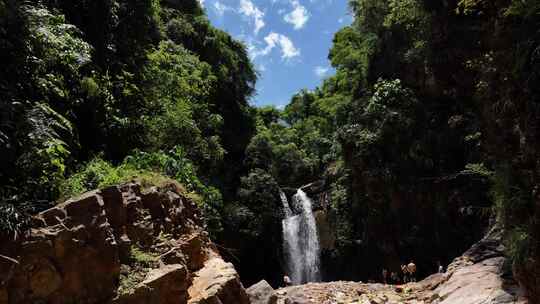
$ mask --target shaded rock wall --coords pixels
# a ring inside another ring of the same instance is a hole
[[[330,194],[331,184],[330,180],[320,180],[301,187],[313,201],[321,245],[323,281],[348,280],[361,281],[380,280],[380,273],[383,268],[398,272],[401,264],[413,260],[418,266],[419,276],[424,277],[437,270],[437,262],[447,264],[477,241],[482,238],[489,223],[489,217],[484,210],[489,210],[491,203],[478,189],[486,190],[486,186],[481,180],[472,182],[468,176],[455,176],[454,178],[426,180],[411,188],[398,191],[388,191],[387,199],[376,201],[368,196],[369,191],[361,187],[353,187],[349,209],[337,211],[332,206]],[[345,218],[339,216],[338,212],[348,214]]]
[[[33,303],[77,303],[81,304],[102,303],[129,304],[148,303],[181,304],[186,303],[248,303],[247,296],[233,266],[223,261],[204,230],[201,214],[195,204],[185,196],[178,186],[172,183],[166,186],[143,192],[138,184],[125,184],[87,193],[77,198],[69,200],[34,217],[31,231],[17,240],[3,239],[0,244],[0,304]]]
[[[321,250],[335,250],[336,240],[335,229],[334,224],[331,220],[327,211],[325,210],[316,210],[314,214],[318,232],[320,246]]]

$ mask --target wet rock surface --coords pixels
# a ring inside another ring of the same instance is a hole
[[[245,291],[233,266],[223,261],[204,230],[201,214],[195,204],[184,195],[180,187],[174,183],[142,192],[140,185],[131,183],[90,192],[69,200],[41,213],[34,218],[31,230],[25,235],[16,240],[2,240],[0,248],[0,304],[33,303],[76,303],[81,304],[104,303],[126,304],[151,303],[175,304],[190,303],[248,303]],[[207,299],[192,291],[200,287],[208,294]]]

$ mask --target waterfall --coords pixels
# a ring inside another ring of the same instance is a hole
[[[313,214],[311,199],[299,188],[293,199],[293,204],[299,208],[301,212],[295,215],[291,209],[284,193],[280,193],[285,217],[282,222],[283,230],[283,246],[287,270],[287,273],[294,284],[300,284],[308,282],[316,282],[321,280],[320,273],[320,251],[319,242],[316,224]]]
[[[280,196],[283,208],[284,213],[284,217],[285,219],[291,217],[293,214],[288,202],[288,200],[285,193],[284,192],[280,190]]]
[[[294,215],[288,203],[286,195],[282,192],[280,192],[281,200],[283,205],[284,217],[282,221],[283,239],[283,247],[284,257],[287,275],[290,277],[293,283],[297,284],[299,283],[297,279],[301,278],[302,274],[301,263],[301,256],[299,237],[300,219],[300,215]]]

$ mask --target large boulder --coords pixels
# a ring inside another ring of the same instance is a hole
[[[463,303],[461,304],[488,303],[506,304],[517,303],[526,303],[518,300],[523,293],[513,281],[508,281],[501,277],[503,270],[505,259],[503,256],[490,258],[474,264],[460,266],[449,276],[448,280],[439,286],[435,291],[436,298],[443,299],[438,303],[443,304],[452,304]]]
[[[273,288],[269,284],[269,283],[264,280],[259,282],[246,289],[246,291],[249,297],[251,304],[277,304],[277,296]]]
[[[95,192],[91,192],[80,197],[66,202],[39,214],[34,221],[34,226],[28,234],[18,242],[13,252],[2,252],[4,256],[12,257],[18,261],[17,267],[13,269],[11,278],[4,283],[7,287],[8,303],[30,303],[44,301],[51,303],[67,303],[84,299],[85,303],[96,303],[104,301],[114,296],[120,268],[119,250],[113,232],[103,208],[104,204],[102,197]]]
[[[303,186],[300,189],[304,191],[307,195],[312,197],[325,191],[326,189],[326,181],[324,180],[319,180]]]
[[[475,244],[461,256],[455,259],[448,267],[445,279],[434,291],[435,297],[441,300],[437,303],[444,304],[451,304],[460,303],[467,304],[484,303],[511,304],[526,303],[524,292],[512,277],[511,269],[508,265],[502,240],[503,230],[496,226],[490,229],[484,238]]]
[[[190,299],[187,303],[191,304],[249,304],[249,298],[232,264],[224,262],[221,258],[215,257],[207,261],[201,270],[194,275],[193,283],[188,290]]]
[[[178,264],[173,265],[166,265],[157,269],[151,270],[147,275],[144,281],[137,286],[131,293],[125,294],[114,300],[112,304],[130,304],[134,303],[147,304],[183,304],[187,303],[187,290],[189,283],[189,274],[185,266]]]

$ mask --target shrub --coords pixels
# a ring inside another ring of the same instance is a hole
[[[94,189],[107,187],[116,184],[127,182],[134,180],[140,182],[144,188],[157,185],[164,185],[169,179],[158,173],[146,170],[139,170],[127,165],[122,165],[115,167],[108,162],[96,156],[79,171],[63,182],[61,186],[61,199],[66,199]]]
[[[158,254],[151,252],[145,251],[136,246],[131,246],[129,265],[122,265],[119,279],[118,294],[122,295],[133,292],[138,285],[145,279],[149,269],[157,267],[158,263]]]
[[[168,152],[152,152],[135,151],[118,166],[113,166],[99,156],[90,161],[77,172],[63,182],[61,186],[61,198],[65,199],[69,197],[78,195],[89,190],[106,187],[112,185],[135,180],[141,183],[144,188],[162,185],[173,180],[179,182],[187,191],[186,195],[194,200],[202,211],[205,217],[209,232],[212,236],[220,232],[222,228],[220,212],[222,205],[222,196],[218,189],[206,185],[198,178],[196,168],[190,160],[186,158],[183,151],[180,147],[176,147]]]
[[[530,247],[530,241],[529,229],[523,228],[517,228],[510,231],[507,236],[505,244],[507,249],[507,253],[512,261],[521,265],[525,265],[528,255],[528,251]]]

